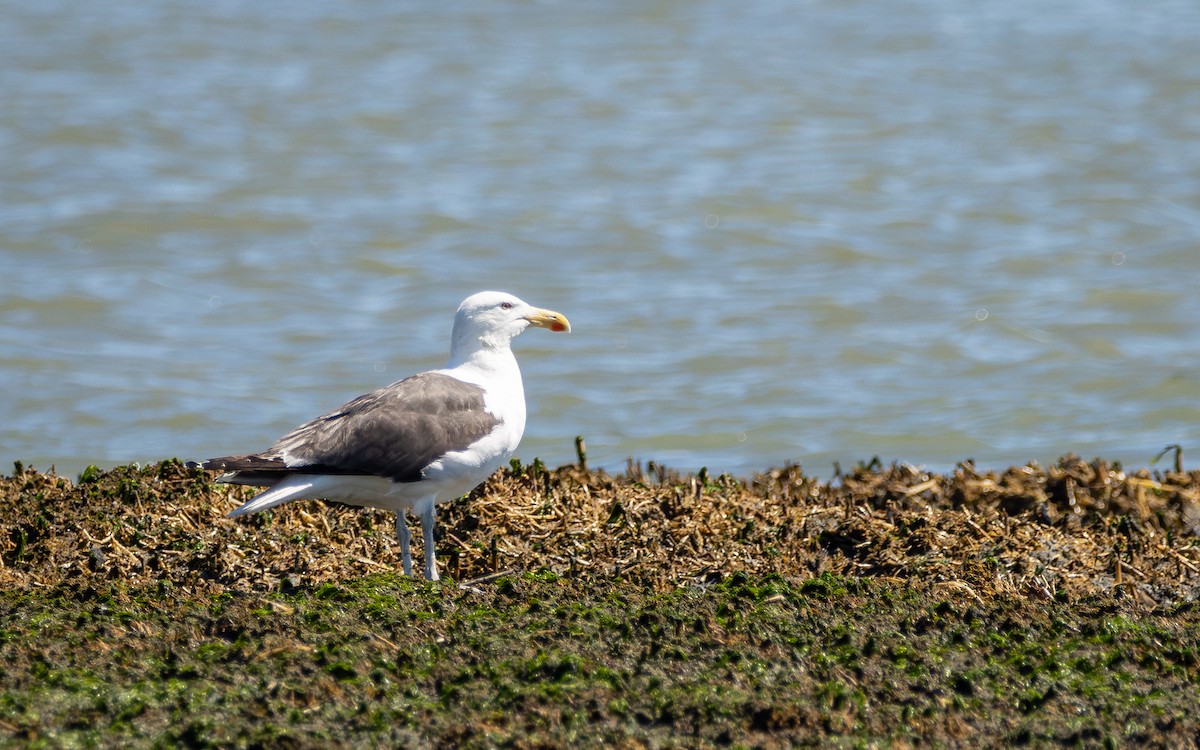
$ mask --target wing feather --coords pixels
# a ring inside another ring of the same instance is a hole
[[[211,459],[203,464],[205,468],[230,472],[221,480],[234,483],[271,484],[289,473],[327,473],[384,476],[400,482],[420,481],[424,467],[451,451],[462,450],[491,432],[501,421],[485,409],[484,388],[438,373],[421,373],[354,399],[344,405],[290,431],[264,453]]]

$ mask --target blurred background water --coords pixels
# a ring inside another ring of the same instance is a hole
[[[1200,5],[1191,0],[981,0],[801,0],[590,2],[496,0],[447,4],[375,0],[334,4],[233,1],[78,4],[0,2],[0,457],[75,475],[85,466],[260,450],[292,426],[361,393],[444,361],[453,309],[470,292],[498,287],[569,315],[576,329],[569,337],[534,330],[516,341],[531,410],[521,458],[570,462],[576,433],[587,437],[591,463],[619,472],[629,457],[744,475],[792,461],[819,475],[872,455],[944,469],[969,456],[988,468],[1075,452],[1144,465],[1168,442],[1200,450]]]

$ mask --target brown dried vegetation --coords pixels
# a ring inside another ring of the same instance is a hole
[[[1067,600],[1103,595],[1141,607],[1189,602],[1200,592],[1200,471],[1127,472],[1119,466],[1067,456],[1048,469],[1032,464],[999,472],[980,472],[967,461],[945,476],[904,465],[863,465],[823,482],[793,465],[741,481],[728,476],[681,475],[659,466],[631,464],[622,476],[570,465],[551,471],[538,462],[500,472],[467,499],[439,509],[439,558],[443,572],[462,582],[506,571],[551,570],[563,578],[624,580],[655,590],[715,581],[736,572],[806,579],[826,573],[899,579],[919,585],[949,587],[970,598],[1009,596]],[[400,567],[392,514],[308,501],[233,521],[224,515],[248,497],[251,490],[212,484],[208,475],[169,460],[151,468],[85,472],[78,483],[18,466],[12,476],[0,478],[0,587],[25,589],[96,577],[225,590],[268,591],[349,579]]]

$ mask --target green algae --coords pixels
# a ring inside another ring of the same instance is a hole
[[[965,602],[882,582],[824,577],[792,583],[777,576],[737,576],[705,588],[660,593],[569,582],[540,570],[479,591],[413,581],[389,573],[287,593],[182,597],[117,582],[105,590],[0,594],[0,656],[9,667],[0,683],[0,715],[9,743],[33,746],[231,746],[494,745],[595,746],[627,741],[658,746],[913,743],[951,744],[964,731],[978,744],[1145,742],[1196,729],[1200,610],[1189,607],[1142,617],[1097,608],[1017,601]]]

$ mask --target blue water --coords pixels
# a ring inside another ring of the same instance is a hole
[[[259,450],[291,427],[355,395],[445,361],[452,310],[472,291],[498,287],[569,315],[576,331],[567,337],[533,330],[516,341],[531,410],[521,457],[573,461],[573,436],[586,436],[591,463],[619,472],[629,457],[743,475],[793,461],[818,474],[873,456],[943,469],[967,457],[994,468],[1074,452],[1144,465],[1168,442],[1200,450],[1200,229],[1200,5],[1190,2],[954,3],[938,0],[836,2],[462,3],[444,7],[373,0],[335,5],[168,1],[151,4],[0,3],[0,397],[0,457],[72,474],[87,466]]]

